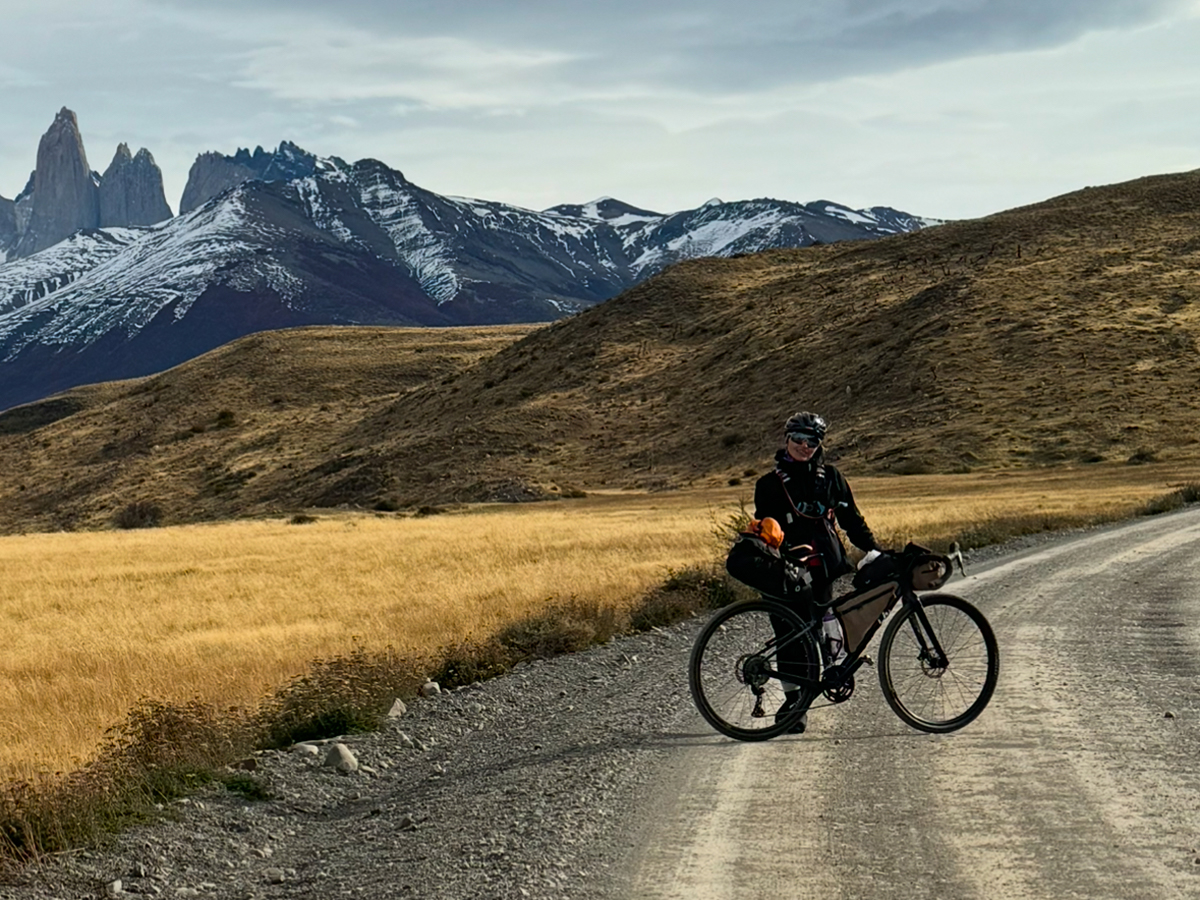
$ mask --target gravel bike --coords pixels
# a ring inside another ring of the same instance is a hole
[[[876,664],[865,652],[873,637],[894,610],[879,642],[877,670],[885,700],[900,719],[913,728],[930,733],[953,732],[974,720],[990,701],[998,679],[999,657],[995,635],[983,614],[966,600],[946,593],[924,593],[942,586],[951,573],[951,560],[911,544],[902,552],[885,554],[876,564],[878,575],[860,587],[834,598],[825,608],[813,602],[783,602],[772,595],[732,604],[717,611],[697,636],[689,661],[689,688],[700,714],[719,732],[742,741],[766,740],[790,731],[822,695],[829,706],[847,701],[854,692],[854,675],[864,665]],[[844,660],[833,657],[822,635],[826,608],[836,615],[844,635]],[[800,702],[781,712],[785,689],[801,691]],[[812,555],[791,561],[798,567],[812,564]]]

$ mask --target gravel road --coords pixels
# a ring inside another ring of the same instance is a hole
[[[504,678],[416,702],[381,732],[342,739],[360,765],[351,775],[322,764],[331,745],[260,754],[254,774],[269,783],[275,799],[257,802],[217,787],[171,807],[169,820],[128,832],[108,848],[61,855],[0,886],[0,898],[39,900],[142,894],[223,898],[592,898],[602,900],[763,896],[833,900],[911,898],[1078,898],[1119,900],[1200,897],[1200,662],[1200,508],[1114,527],[1026,540],[968,555],[968,577],[946,586],[983,608],[996,630],[1002,655],[1000,687],[983,717],[957,734],[934,737],[909,730],[890,713],[869,670],[849,703],[812,712],[808,734],[745,745],[717,736],[696,716],[686,689],[686,659],[700,620],[614,642],[579,655],[524,665]]]

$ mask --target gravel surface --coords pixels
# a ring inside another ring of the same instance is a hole
[[[64,854],[26,871],[18,882],[0,884],[0,898],[71,898],[133,894],[232,898],[323,897],[397,898],[597,898],[609,892],[632,836],[623,831],[622,816],[645,790],[675,728],[694,717],[686,685],[686,659],[699,619],[664,630],[623,638],[580,654],[522,665],[504,677],[415,701],[380,732],[257,754],[252,775],[269,785],[274,799],[255,802],[222,787],[212,787],[165,810],[167,820],[130,831],[109,848]],[[357,759],[358,770],[346,775],[324,762],[339,743]]]

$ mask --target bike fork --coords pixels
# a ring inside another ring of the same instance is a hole
[[[913,621],[912,626],[915,638],[920,648],[919,658],[936,668],[944,668],[949,664],[946,655],[921,605],[917,605],[915,619],[919,621],[920,627]]]

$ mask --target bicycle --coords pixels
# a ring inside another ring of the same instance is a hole
[[[951,574],[951,560],[911,544],[899,553],[886,554],[876,567],[884,573],[872,583],[838,596],[826,605],[800,604],[812,611],[805,616],[773,595],[737,602],[718,610],[697,636],[689,661],[689,686],[700,715],[719,732],[742,741],[766,740],[791,731],[822,694],[830,706],[847,701],[854,692],[854,674],[864,665],[875,665],[865,650],[886,619],[878,651],[878,674],[885,700],[896,715],[910,727],[933,734],[959,730],[979,716],[992,697],[999,675],[999,653],[994,633],[983,614],[964,599],[947,593],[923,593],[941,587]],[[835,663],[822,639],[822,618],[830,607],[843,626],[845,658]],[[801,690],[801,702],[777,716],[785,688]],[[819,564],[811,555],[784,560],[796,570]],[[888,617],[899,606],[899,614]]]

